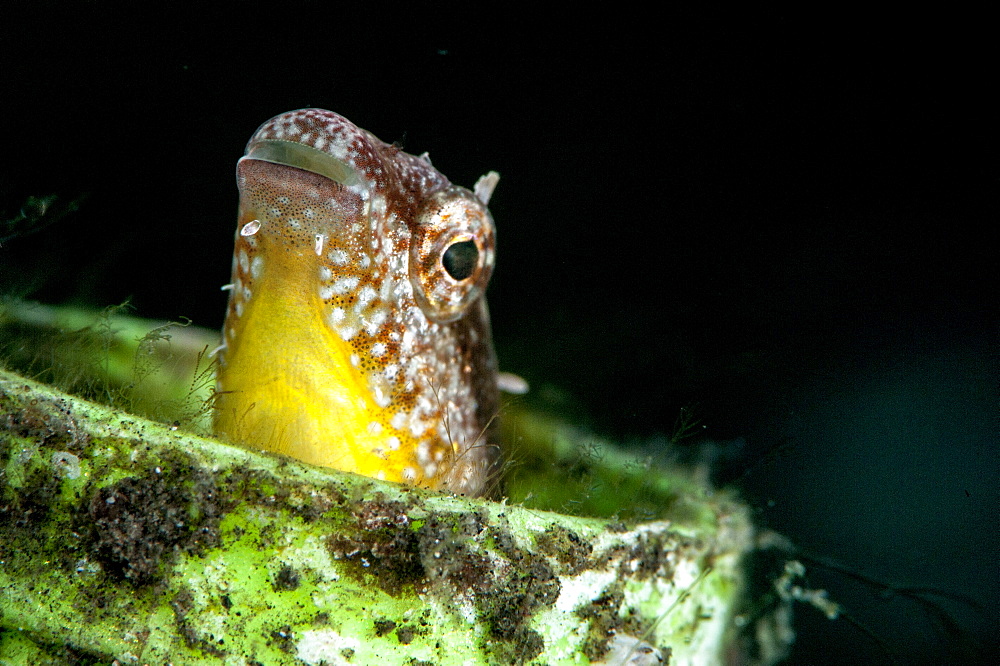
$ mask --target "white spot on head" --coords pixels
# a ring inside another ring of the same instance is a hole
[[[384,386],[378,381],[379,377],[375,376],[371,378],[375,380],[371,388],[373,397],[377,405],[382,408],[388,407],[391,402],[391,396],[386,391]]]
[[[406,466],[402,471],[402,476],[405,481],[412,483],[416,478],[416,470],[412,467]]]
[[[262,272],[263,266],[264,261],[262,255],[255,255],[250,264],[250,273],[253,278],[259,278]]]
[[[430,461],[430,446],[428,440],[421,440],[418,444],[415,451],[418,462],[423,466],[426,466]]]
[[[385,307],[377,307],[369,314],[368,321],[368,328],[377,331],[385,322],[388,318],[388,313]]]
[[[408,255],[405,253],[393,253],[389,255],[389,267],[390,271],[398,273],[406,273],[407,269],[407,259]]]
[[[375,289],[369,285],[365,285],[359,292],[358,295],[357,308],[359,312],[375,299],[378,295]]]
[[[348,254],[344,250],[338,249],[333,249],[328,255],[328,257],[333,264],[340,266],[348,265],[347,264],[349,260]]]
[[[360,328],[357,324],[351,325],[345,323],[337,327],[337,331],[343,341],[349,341],[359,332]]]
[[[344,309],[340,307],[336,307],[331,310],[329,317],[330,321],[333,325],[338,326],[344,322],[346,315],[346,313]]]
[[[334,292],[338,295],[346,295],[354,290],[358,285],[360,281],[360,278],[356,276],[347,276],[335,282],[333,286]]]
[[[411,330],[407,329],[403,334],[401,345],[401,347],[404,351],[409,352],[413,349],[415,341],[415,333]]]
[[[319,270],[319,274],[320,280],[326,282],[332,280],[332,272],[330,268],[326,266],[320,266]]]
[[[370,352],[373,357],[379,357],[385,354],[387,349],[385,343],[381,342],[376,342],[372,347]]]
[[[383,427],[381,423],[376,421],[373,421],[369,423],[367,428],[370,433],[374,435],[377,435],[382,432]]]
[[[393,292],[396,286],[394,280],[388,278],[383,281],[379,291],[380,298],[384,301],[389,301],[393,300]]]
[[[244,225],[240,231],[241,236],[247,237],[256,234],[259,230],[261,226],[261,223],[259,219],[254,219]]]

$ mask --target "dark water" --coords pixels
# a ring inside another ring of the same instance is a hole
[[[0,207],[11,220],[29,196],[86,197],[80,209],[46,226],[21,224],[0,248],[0,291],[47,302],[132,303],[140,315],[221,325],[235,212],[234,165],[253,129],[275,113],[305,106],[329,107],[410,152],[428,151],[441,172],[467,187],[490,168],[503,174],[492,203],[499,230],[499,264],[489,296],[502,365],[530,379],[537,403],[557,407],[594,430],[648,449],[672,435],[679,410],[691,409],[718,460],[718,479],[739,484],[766,523],[816,553],[884,583],[972,596],[985,610],[944,599],[958,627],[946,629],[905,596],[856,585],[844,574],[814,575],[905,663],[973,663],[996,649],[998,577],[998,388],[997,227],[1000,175],[994,59],[984,22],[917,18],[900,21],[807,20],[786,16],[597,20],[581,32],[556,23],[521,37],[494,31],[459,38],[451,31],[419,30],[397,16],[342,18],[310,2],[321,18],[283,22],[248,14],[167,12],[139,18],[87,9],[3,21],[1,46],[5,163],[0,175]],[[803,609],[794,664],[884,660],[883,647],[845,622],[830,623]]]

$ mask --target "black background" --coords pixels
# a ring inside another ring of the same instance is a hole
[[[801,608],[800,639],[791,664],[884,659],[886,647],[904,663],[973,662],[996,650],[998,577],[998,391],[997,228],[1000,188],[996,39],[985,16],[648,16],[493,14],[461,16],[420,5],[408,15],[340,12],[337,4],[316,2],[206,10],[145,8],[141,17],[104,4],[35,6],[33,12],[6,11],[0,32],[0,94],[4,163],[0,171],[0,208],[9,219],[29,194],[88,195],[81,210],[44,229],[4,240],[0,252],[0,293],[45,301],[111,305],[129,299],[140,316],[190,319],[209,328],[221,326],[236,210],[235,162],[256,126],[277,113],[306,106],[329,108],[413,154],[429,151],[436,167],[456,183],[470,186],[488,169],[503,175],[491,205],[498,228],[498,266],[489,295],[501,365],[531,380],[533,402],[562,410],[584,426],[660,456],[682,407],[698,416],[721,482],[735,481],[766,523],[804,547],[888,583],[973,595],[983,611],[945,601],[962,631],[938,630],[917,604],[857,586],[841,575],[815,577],[886,645],[840,621],[832,624]]]

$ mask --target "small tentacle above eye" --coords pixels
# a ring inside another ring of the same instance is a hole
[[[430,197],[417,216],[413,241],[410,248],[410,277],[418,303],[429,319],[442,323],[456,320],[484,293],[492,272],[495,258],[495,233],[492,218],[483,201],[464,188],[451,186]]]
[[[490,171],[479,178],[474,187],[474,192],[476,196],[484,205],[488,205],[490,199],[499,181],[500,176],[498,172],[494,171]]]

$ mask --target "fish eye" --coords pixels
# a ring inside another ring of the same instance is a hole
[[[448,246],[442,256],[442,264],[445,270],[454,280],[459,281],[467,279],[473,274],[479,259],[479,251],[474,241],[469,240],[455,242]]]
[[[411,242],[409,270],[416,300],[426,316],[433,321],[443,323],[454,321],[464,315],[468,308],[483,295],[490,278],[495,260],[495,234],[493,222],[486,205],[471,192],[453,185],[436,193],[425,201],[413,222],[413,238]]]

